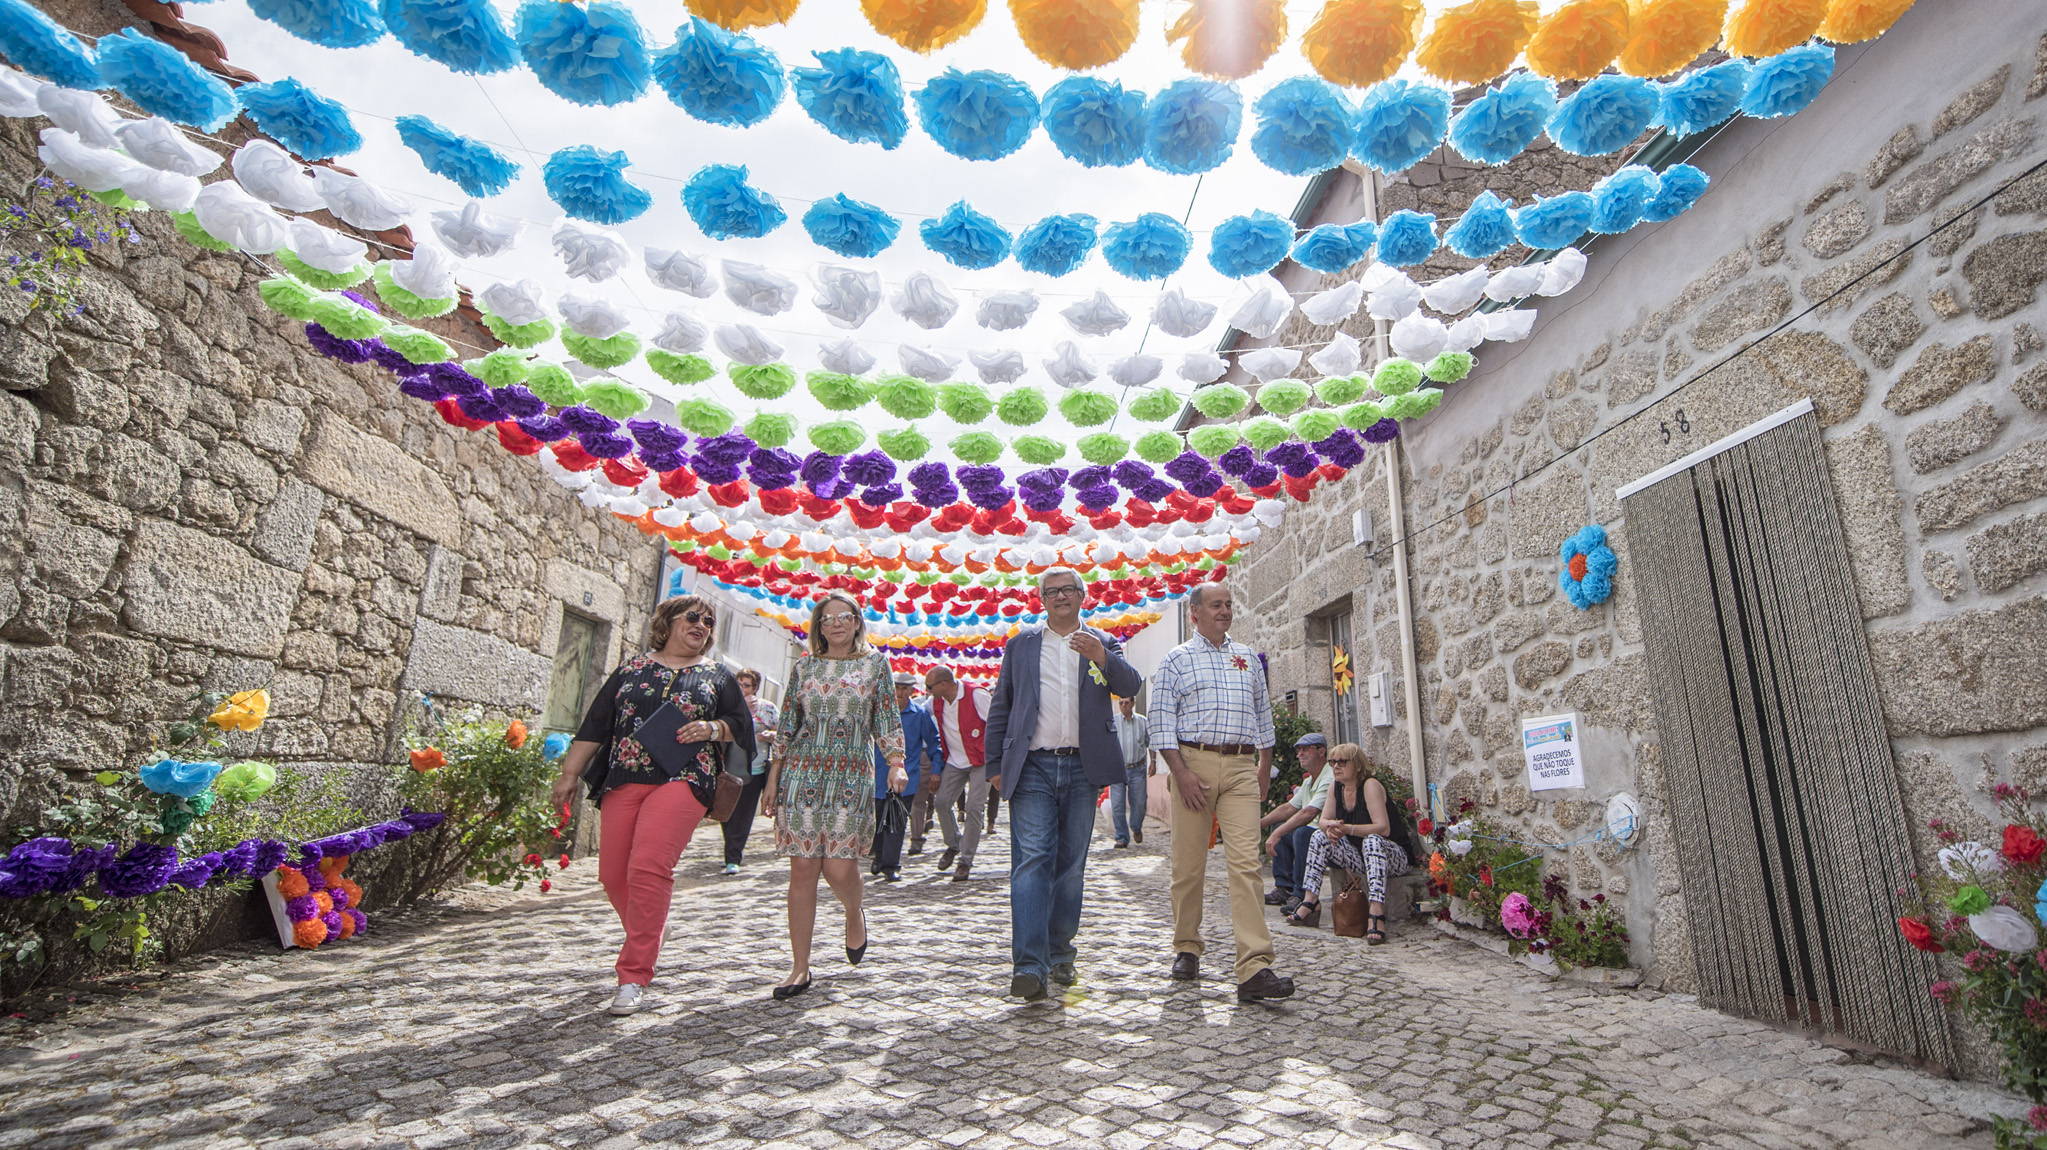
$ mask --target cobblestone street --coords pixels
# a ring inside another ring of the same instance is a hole
[[[1117,852],[1101,837],[1091,862],[1078,987],[1059,1005],[1007,1001],[1005,872],[994,867],[966,886],[940,880],[928,855],[909,860],[910,881],[870,888],[871,956],[858,970],[843,964],[836,908],[821,914],[816,988],[787,1005],[767,1000],[787,961],[778,866],[756,863],[740,878],[716,877],[715,835],[701,835],[687,854],[653,1008],[625,1020],[606,1016],[617,927],[585,860],[547,897],[464,891],[465,905],[378,916],[364,942],[280,955],[254,944],[177,965],[126,990],[109,984],[51,1021],[6,1020],[0,1076],[0,1147],[57,1147],[743,1145],[991,1148],[1017,1146],[1289,1146],[1916,1147],[1989,1146],[1981,1115],[1996,1093],[1849,1054],[1699,1008],[1683,996],[1596,991],[1553,981],[1415,923],[1379,949],[1321,931],[1278,928],[1281,969],[1297,976],[1302,992],[1279,1006],[1239,1006],[1227,982],[1226,913],[1212,900],[1205,980],[1170,983],[1164,833],[1140,848]],[[1007,835],[989,845],[1005,862]]]

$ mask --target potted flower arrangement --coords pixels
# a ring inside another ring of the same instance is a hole
[[[1507,952],[1566,968],[1626,969],[1629,965],[1629,939],[1622,912],[1601,893],[1585,899],[1572,895],[1561,878],[1543,873],[1542,854],[1506,837],[1490,820],[1476,814],[1475,804],[1467,799],[1460,804],[1458,820],[1444,827],[1421,826],[1437,847],[1428,858],[1431,895],[1445,898],[1437,918],[1507,933]]]

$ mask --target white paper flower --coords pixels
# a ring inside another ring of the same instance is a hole
[[[550,318],[539,282],[530,279],[515,282],[503,281],[490,285],[477,294],[476,298],[483,308],[513,326],[522,326]]]
[[[46,84],[36,91],[37,106],[56,126],[77,136],[88,145],[98,148],[114,148],[117,142],[114,132],[123,119],[104,98],[93,92],[67,88],[54,84]]]
[[[954,370],[960,363],[959,358],[907,344],[903,344],[898,347],[899,361],[905,373],[928,382],[937,383],[951,379]]]
[[[1105,336],[1120,330],[1129,324],[1130,316],[1103,291],[1097,290],[1091,298],[1071,305],[1061,310],[1060,314],[1077,334],[1084,336]]]
[[[1035,294],[1026,290],[992,291],[980,297],[976,314],[979,325],[993,331],[1008,331],[1023,327],[1032,319],[1040,303]]]
[[[1254,339],[1270,338],[1292,313],[1294,305],[1290,296],[1275,283],[1267,281],[1254,290],[1253,295],[1240,306],[1230,319],[1230,325]]]
[[[337,274],[349,272],[367,257],[367,245],[300,216],[290,220],[291,250],[301,261],[321,271]]]
[[[891,307],[899,315],[926,331],[944,327],[956,315],[959,305],[955,296],[945,285],[927,272],[919,271],[909,274],[890,301]]]
[[[453,254],[438,244],[422,242],[416,243],[410,259],[389,261],[388,267],[393,282],[399,287],[424,299],[446,299],[455,297],[459,290],[456,279],[459,266]]]
[[[876,366],[876,357],[857,341],[849,337],[834,342],[821,344],[818,349],[820,363],[826,370],[849,375],[862,375]]]
[[[1077,387],[1094,379],[1099,373],[1098,367],[1084,355],[1078,345],[1071,341],[1063,341],[1055,345],[1054,355],[1042,361],[1044,368],[1054,381],[1064,387]]]
[[[233,177],[252,197],[277,207],[296,212],[308,212],[322,209],[326,206],[312,177],[297,160],[275,143],[265,139],[254,139],[236,150],[230,162]]]
[[[480,201],[470,200],[460,210],[442,210],[431,213],[431,226],[434,233],[451,252],[466,259],[488,258],[501,254],[514,246],[524,225],[521,221],[486,213]]]
[[[1190,338],[1199,334],[1210,326],[1218,313],[1218,305],[1188,300],[1181,289],[1173,288],[1161,294],[1154,306],[1153,323],[1164,334],[1177,338]]]
[[[1447,315],[1462,312],[1475,305],[1483,296],[1490,277],[1486,265],[1480,264],[1464,272],[1434,282],[1423,290],[1423,298],[1430,308]]]
[[[782,358],[784,350],[782,346],[763,335],[750,324],[720,325],[715,332],[715,342],[720,351],[736,362],[748,365],[760,365],[775,362]]]
[[[1488,313],[1486,320],[1486,339],[1503,342],[1517,342],[1530,334],[1537,313],[1532,309],[1515,309]]]
[[[1485,314],[1475,313],[1459,320],[1448,327],[1445,351],[1468,351],[1485,340],[1489,317]]]
[[[1542,264],[1525,264],[1506,268],[1490,277],[1485,293],[1488,298],[1498,302],[1508,302],[1531,295],[1540,287],[1548,271]]]
[[[1446,348],[1448,340],[1448,328],[1442,322],[1423,315],[1418,311],[1393,324],[1389,334],[1389,343],[1395,355],[1402,356],[1418,363],[1426,363]]]
[[[883,299],[882,283],[878,273],[836,265],[823,265],[814,270],[813,277],[818,291],[812,303],[836,326],[848,329],[858,329],[874,314]]]
[[[1325,347],[1309,357],[1310,366],[1325,376],[1346,376],[1356,371],[1361,363],[1361,347],[1358,340],[1346,333],[1337,332]]]
[[[1366,306],[1369,317],[1396,322],[1414,313],[1422,302],[1422,289],[1405,273],[1393,272],[1377,287],[1368,289],[1369,297]]]
[[[338,218],[354,226],[372,232],[392,230],[401,227],[416,208],[412,202],[385,190],[359,176],[343,173],[327,167],[311,169],[316,188],[328,210]]]
[[[1355,314],[1362,300],[1363,286],[1353,281],[1318,293],[1301,304],[1300,311],[1310,322],[1319,326],[1331,326],[1342,322]]]
[[[577,334],[593,339],[607,339],[629,327],[629,320],[624,311],[607,298],[570,291],[560,297],[556,305],[566,327]]]
[[[1239,364],[1256,379],[1262,382],[1286,376],[1298,365],[1302,357],[1302,352],[1296,349],[1273,347],[1265,347],[1242,352],[1238,358]]]
[[[631,262],[632,250],[621,236],[612,231],[564,218],[556,227],[552,235],[552,244],[568,275],[592,283],[598,283],[617,277]]]
[[[1163,368],[1163,360],[1157,356],[1142,354],[1136,354],[1113,361],[1105,372],[1111,380],[1125,387],[1134,387],[1146,385],[1157,379]]]
[[[1212,352],[1190,352],[1185,355],[1178,370],[1180,377],[1196,384],[1206,384],[1220,378],[1230,368],[1228,363],[1222,356]]]
[[[700,352],[710,339],[710,330],[698,319],[688,312],[672,311],[664,315],[661,329],[652,341],[656,347],[679,355]]]
[[[1587,258],[1575,247],[1567,247],[1560,250],[1545,263],[1545,274],[1535,293],[1546,297],[1564,294],[1577,286],[1582,280],[1587,267]]]
[[[648,277],[658,286],[683,293],[696,298],[709,298],[717,292],[717,284],[709,266],[708,257],[648,246],[644,254],[645,266]]]
[[[106,192],[120,188],[142,166],[118,152],[86,143],[73,133],[60,128],[44,128],[40,134],[42,142],[37,155],[55,173],[74,184],[89,191]]]
[[[121,186],[122,191],[131,198],[165,211],[180,212],[188,211],[196,201],[201,185],[197,178],[181,173],[160,170],[137,163],[132,165],[129,177]]]
[[[114,129],[114,134],[125,152],[140,163],[161,170],[195,177],[207,175],[223,164],[223,157],[189,139],[177,125],[161,117],[151,117],[147,119],[124,121]]]
[[[1937,859],[1944,873],[1955,882],[1972,883],[1979,879],[2000,873],[2003,869],[2002,859],[1996,851],[1978,842],[1966,841],[1945,847],[1937,852]]]
[[[252,254],[263,255],[271,254],[289,245],[290,234],[284,217],[247,193],[235,182],[223,180],[203,187],[191,208],[202,229],[210,236]]]
[[[726,297],[741,308],[759,315],[772,316],[790,310],[796,303],[800,287],[794,279],[758,264],[728,259],[721,261]]]
[[[11,68],[0,68],[0,116],[12,118],[28,118],[43,115],[36,96],[46,82]]]
[[[2029,952],[2035,949],[2039,941],[2037,929],[2024,915],[2011,907],[1999,905],[1967,918],[1969,928],[1983,943],[1998,950],[2010,953]]]
[[[969,351],[969,357],[982,381],[990,385],[1010,383],[1022,377],[1028,370],[1027,362],[1019,351],[1007,349],[988,351]]]
[[[1461,840],[1447,840],[1444,845],[1447,850],[1458,857],[1467,856],[1475,847],[1476,843],[1468,839]]]

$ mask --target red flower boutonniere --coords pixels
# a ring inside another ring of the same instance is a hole
[[[1241,671],[1249,671],[1248,661],[1242,655],[1233,655],[1231,658],[1231,663],[1234,669]]]

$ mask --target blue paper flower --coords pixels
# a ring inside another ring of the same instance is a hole
[[[624,170],[630,164],[625,152],[606,152],[589,145],[576,145],[556,151],[542,166],[543,181],[551,199],[571,217],[603,224],[616,224],[639,217],[652,205],[651,193],[625,179]]]
[[[851,199],[841,193],[829,198],[814,202],[802,218],[802,224],[814,242],[840,255],[852,258],[872,258],[893,244],[899,233],[900,221],[874,205]]]
[[[698,120],[733,127],[748,127],[769,117],[781,100],[786,87],[782,66],[773,53],[744,33],[728,31],[696,17],[677,29],[677,42],[654,53],[652,68],[654,80],[673,101]]]
[[[1000,263],[1010,251],[1013,236],[991,218],[973,209],[962,200],[952,204],[940,218],[923,220],[918,227],[925,246],[957,266],[972,270],[988,268]]]
[[[370,0],[249,0],[250,10],[260,18],[273,22],[298,38],[329,48],[347,48],[368,45],[382,38],[387,30],[375,3]]]
[[[1594,78],[1559,104],[1546,129],[1559,148],[1570,154],[1585,156],[1610,154],[1632,142],[1655,122],[1661,102],[1658,86],[1647,79],[1608,73]]]
[[[1610,598],[1618,562],[1616,554],[1607,544],[1604,528],[1594,523],[1585,527],[1562,544],[1560,552],[1564,565],[1558,576],[1559,586],[1573,606],[1585,610]]]
[[[1444,245],[1457,254],[1471,259],[1486,259],[1518,241],[1513,216],[1506,203],[1490,190],[1483,190],[1476,196],[1457,222],[1446,231],[1443,238]]]
[[[1385,173],[1403,171],[1428,155],[1442,142],[1449,124],[1452,102],[1448,91],[1417,82],[1389,79],[1371,87],[1360,102],[1357,134],[1351,150],[1362,161]]]
[[[1434,227],[1435,215],[1403,209],[1392,213],[1380,226],[1374,252],[1377,262],[1393,267],[1403,267],[1421,263],[1433,253],[1439,242]]]
[[[645,90],[649,80],[649,62],[645,36],[629,10],[614,0],[592,0],[588,5],[547,0],[525,0],[515,14],[515,38],[526,62],[544,87],[577,104],[608,106],[631,102]]]
[[[1243,109],[1241,96],[1233,84],[1201,79],[1182,79],[1171,84],[1146,103],[1144,160],[1152,168],[1175,174],[1195,174],[1215,169],[1228,159],[1242,127]]]
[[[1293,260],[1305,267],[1328,274],[1337,274],[1350,268],[1370,253],[1378,234],[1377,224],[1367,220],[1347,225],[1323,224],[1311,230],[1294,245],[1291,253]]]
[[[2036,893],[2036,901],[2035,912],[2036,918],[2047,924],[2047,881],[2044,881]]]
[[[566,753],[574,737],[566,732],[553,732],[548,735],[543,742],[542,754],[544,760],[551,761]]]
[[[1342,165],[1355,133],[1355,110],[1336,87],[1315,77],[1298,76],[1283,81],[1259,98],[1254,107],[1259,119],[1250,142],[1254,155],[1268,166],[1290,175],[1311,175]]]
[[[742,165],[714,164],[705,166],[692,176],[683,189],[682,196],[688,214],[707,237],[714,239],[757,238],[773,231],[786,221],[786,213],[774,197],[747,184],[747,168]]]
[[[1013,77],[993,71],[962,72],[949,68],[914,94],[921,126],[944,151],[969,160],[994,160],[1014,153],[1024,145],[1038,121],[1039,103],[1029,87]]]
[[[521,166],[487,144],[460,135],[422,116],[408,115],[397,118],[396,125],[401,141],[418,155],[428,170],[453,181],[472,197],[486,197],[503,191],[517,175]]]
[[[1293,245],[1294,229],[1290,222],[1260,209],[1247,216],[1234,216],[1220,223],[1212,233],[1209,263],[1219,272],[1232,278],[1243,278],[1264,273],[1286,259]]]
[[[240,112],[233,90],[174,48],[130,28],[100,38],[97,44],[101,77],[146,112],[209,132],[216,131]]]
[[[362,140],[343,105],[311,91],[296,79],[244,85],[235,92],[240,103],[262,131],[304,160],[316,160],[351,154],[362,146]]]
[[[147,789],[155,793],[173,795],[184,798],[193,798],[210,789],[215,778],[224,768],[219,762],[186,762],[167,758],[143,766],[140,771],[141,781]]]
[[[1516,72],[1469,104],[1450,124],[1447,140],[1458,153],[1471,161],[1488,164],[1504,164],[1522,152],[1540,135],[1557,105],[1555,84],[1530,72]]]
[[[1024,230],[1015,246],[1016,260],[1024,269],[1052,276],[1062,276],[1078,268],[1098,241],[1096,218],[1083,214],[1047,216]]]
[[[1807,43],[1758,62],[1752,68],[1740,106],[1743,114],[1757,118],[1776,118],[1794,114],[1811,103],[1832,77],[1835,59],[1833,47]]]
[[[1102,246],[1105,262],[1120,275],[1141,281],[1163,279],[1179,270],[1192,250],[1192,233],[1179,222],[1161,213],[1147,211],[1133,221],[1111,224],[1103,233]]]
[[[518,45],[506,31],[494,5],[488,0],[382,0],[382,18],[394,38],[414,53],[463,74],[488,74],[510,70],[520,62]]]
[[[821,67],[792,69],[797,102],[811,118],[835,136],[850,142],[876,142],[890,150],[901,144],[908,127],[903,86],[896,65],[882,54],[846,48],[814,52]]]
[[[1723,122],[1738,111],[1748,82],[1750,66],[1740,59],[1731,59],[1723,63],[1689,73],[1680,79],[1660,86],[1658,121],[1674,135],[1681,137],[1702,131]]]
[[[1589,230],[1595,206],[1592,196],[1586,192],[1574,191],[1552,197],[1542,198],[1513,212],[1515,229],[1520,241],[1537,250],[1555,250],[1569,245]]]
[[[1062,154],[1088,167],[1127,166],[1143,157],[1146,127],[1146,100],[1142,92],[1124,89],[1121,84],[1086,76],[1072,76],[1057,82],[1042,97],[1042,118],[1047,135]]]
[[[1659,191],[1660,181],[1650,168],[1630,163],[1598,182],[1592,190],[1594,210],[1588,230],[1602,234],[1615,234],[1627,231],[1639,221],[1643,210]]]
[[[1641,222],[1662,222],[1674,217],[1691,207],[1710,184],[1709,177],[1701,170],[1688,164],[1674,164],[1660,173],[1660,186],[1657,193],[1644,208],[1641,215]]]
[[[25,0],[0,0],[0,55],[30,74],[64,86],[84,90],[95,90],[103,85],[93,51]]]

